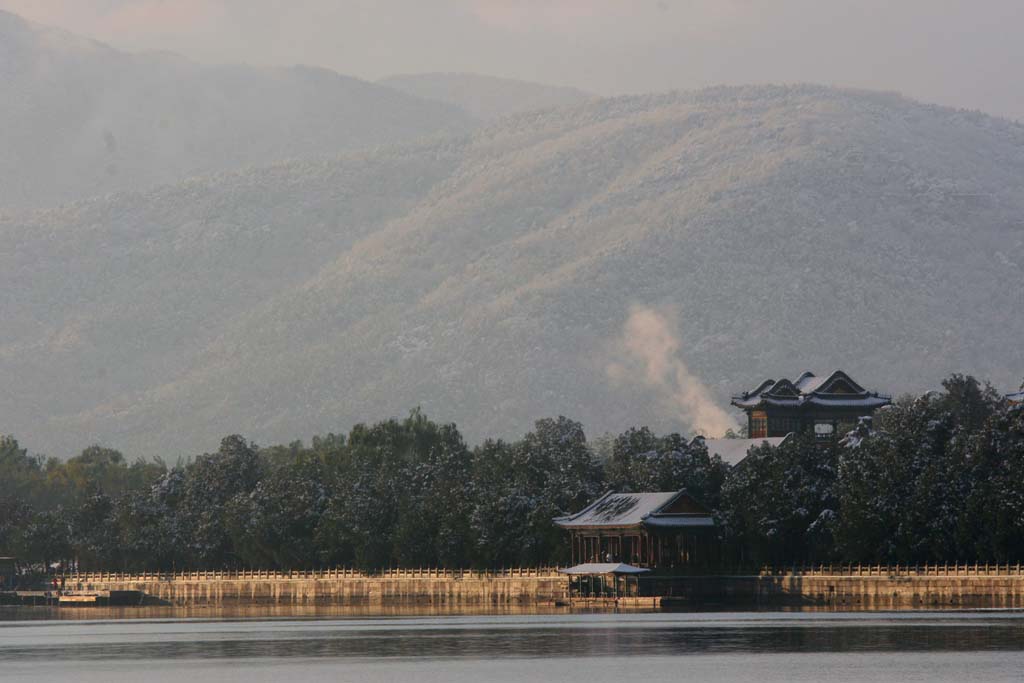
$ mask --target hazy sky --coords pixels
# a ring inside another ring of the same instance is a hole
[[[982,110],[1024,120],[1024,0],[200,0],[0,0],[1,7],[42,23],[55,25],[123,48],[171,50],[201,61],[320,65],[370,80],[399,72],[468,71],[575,86],[603,94],[689,88],[712,84],[804,81],[900,91],[923,100]]]

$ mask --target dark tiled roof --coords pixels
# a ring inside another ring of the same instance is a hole
[[[619,527],[638,527],[642,525],[662,527],[675,526],[712,526],[713,522],[710,513],[667,513],[662,510],[671,509],[671,504],[684,495],[685,491],[670,492],[622,493],[609,492],[578,513],[554,519],[555,524],[564,528]]]
[[[560,526],[621,526],[638,525],[649,515],[663,507],[679,494],[676,492],[628,493],[613,493],[609,492],[580,512],[557,520]]]
[[[732,397],[732,405],[746,410],[764,405],[784,407],[800,407],[808,404],[829,407],[854,407],[877,408],[891,403],[891,397],[874,392],[867,391],[841,370],[837,370],[827,377],[821,379],[810,372],[804,372],[795,382],[785,379],[764,381],[755,389]]]

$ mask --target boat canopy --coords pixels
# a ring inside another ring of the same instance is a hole
[[[607,574],[622,575],[634,575],[649,572],[649,569],[638,567],[632,565],[621,563],[583,563],[572,567],[558,570],[561,573],[571,575],[603,575]]]

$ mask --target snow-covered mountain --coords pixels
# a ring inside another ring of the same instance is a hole
[[[457,107],[324,70],[306,67],[276,68],[201,65],[172,54],[127,54],[99,43],[25,21],[0,10],[0,192],[0,207],[48,206],[84,197],[178,181],[195,175],[294,158],[331,157],[347,151],[410,140],[438,132],[465,132],[475,119]]]
[[[888,94],[798,86],[735,88],[592,101],[570,108],[512,116],[471,134],[352,154],[330,161],[292,162],[199,178],[139,194],[126,194],[0,219],[0,378],[0,428],[32,447],[63,455],[96,440],[136,454],[172,454],[212,449],[224,433],[240,432],[263,443],[284,441],[422,407],[433,418],[457,421],[470,437],[521,434],[536,417],[563,413],[583,421],[592,433],[646,422],[659,431],[688,427],[672,403],[677,378],[638,373],[623,328],[633,306],[649,306],[669,321],[679,344],[663,343],[724,407],[728,394],[765,378],[844,368],[870,388],[896,393],[933,387],[951,371],[969,372],[1016,388],[1024,364],[1024,127],[988,116],[925,105]]]
[[[457,106],[480,120],[492,120],[515,113],[577,105],[596,96],[574,88],[546,85],[511,79],[464,73],[428,73],[391,76],[377,82],[415,96],[444,102]]]

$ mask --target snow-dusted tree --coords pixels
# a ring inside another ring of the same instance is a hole
[[[718,517],[723,537],[735,556],[745,562],[783,564],[829,560],[832,553],[832,526],[836,516],[837,504],[834,494],[837,452],[836,446],[817,444],[811,436],[787,441],[778,447],[767,445],[753,448],[747,458],[731,470],[722,489],[722,502]]]
[[[962,513],[958,516],[957,537],[960,556],[978,561],[1017,562],[1024,560],[1024,409],[1004,405],[994,412],[982,427],[965,440],[964,479],[967,490]]]
[[[240,560],[234,551],[233,542],[226,524],[227,505],[238,495],[246,495],[254,489],[260,477],[260,466],[256,447],[237,434],[224,438],[217,453],[199,456],[186,467],[180,500],[177,511],[182,527],[181,542],[186,557],[192,566],[207,567],[219,567],[239,564]]]
[[[226,504],[226,520],[235,554],[248,566],[273,567],[284,570],[312,568],[318,564],[316,531],[327,504],[327,495],[320,461],[313,457],[299,454],[296,462],[281,465],[266,473],[250,492],[239,492]]]
[[[713,509],[719,505],[721,488],[728,469],[717,456],[709,456],[707,449],[699,440],[692,443],[675,433],[660,437],[655,436],[646,426],[639,429],[632,428],[618,436],[613,443],[611,457],[605,465],[606,478],[611,489],[619,491],[672,491],[684,488],[693,496]]]
[[[117,529],[114,500],[102,492],[98,490],[92,495],[87,497],[75,508],[70,516],[71,526],[71,546],[79,566],[84,569],[95,570],[114,567],[122,569],[123,563],[117,533],[111,533]]]
[[[138,570],[169,570],[179,567],[196,566],[188,552],[187,535],[181,527],[187,516],[179,509],[184,490],[185,472],[183,467],[175,467],[166,472],[152,485],[121,497],[116,504],[116,524],[119,536],[119,543],[126,568]]]
[[[488,565],[514,564],[533,565],[564,560],[569,549],[564,533],[552,524],[552,518],[580,510],[601,492],[603,475],[588,446],[581,423],[560,416],[536,421],[534,430],[516,443],[487,442],[475,452],[476,491],[473,521],[478,557]]]
[[[998,397],[990,387],[980,385],[974,378],[954,375],[942,383],[946,392],[932,392],[916,398],[906,397],[876,416],[874,432],[841,453],[837,490],[842,512],[836,527],[837,551],[847,561],[926,562],[976,559],[973,539],[985,531],[979,527],[982,491],[989,488],[993,462],[977,453],[977,432],[985,426],[998,406]]]
[[[343,453],[334,460],[332,476],[332,496],[320,534],[321,539],[333,534],[329,554],[336,557],[349,553],[356,564],[370,568],[399,564],[406,566],[455,565],[463,563],[467,555],[470,499],[466,492],[471,480],[471,457],[455,425],[437,425],[416,409],[404,421],[390,420],[370,426],[357,425],[351,432]]]

